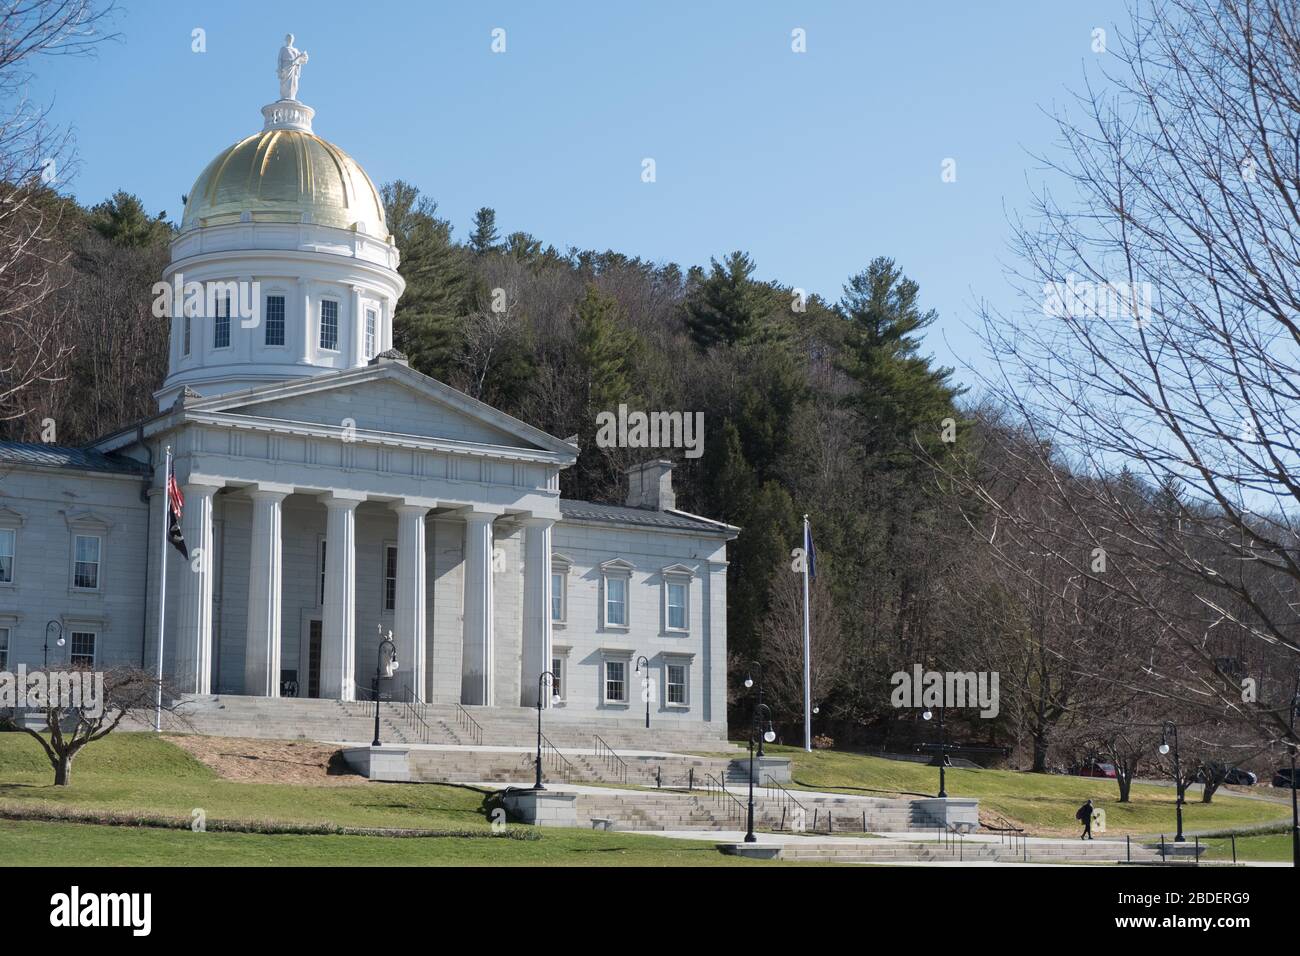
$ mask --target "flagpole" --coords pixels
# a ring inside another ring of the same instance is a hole
[[[803,667],[804,701],[804,726],[805,750],[811,752],[811,692],[810,669],[810,624],[809,601],[809,567],[811,559],[811,542],[808,515],[804,514],[804,544],[803,589]]]
[[[172,463],[172,450],[169,444],[165,451],[165,463],[160,495],[162,515],[160,523],[160,533],[158,607],[157,678],[155,706],[155,732],[161,732],[161,714],[164,649],[166,583],[166,567],[169,520],[169,485]]]

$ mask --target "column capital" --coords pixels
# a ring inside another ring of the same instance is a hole
[[[281,500],[293,493],[294,489],[292,485],[279,484],[266,482],[259,482],[245,488],[244,492],[247,496],[256,500]]]
[[[522,527],[527,528],[539,528],[543,529],[552,527],[557,521],[553,518],[528,515],[520,515],[515,518],[516,522]]]
[[[391,510],[400,515],[417,515],[423,517],[437,505],[424,499],[414,498],[403,498],[389,504]]]
[[[469,523],[490,523],[504,516],[503,509],[492,510],[477,506],[469,506],[457,511],[456,515]]]
[[[210,481],[202,481],[188,482],[181,483],[181,487],[185,495],[203,497],[210,497],[223,488],[225,484],[217,484]]]
[[[317,496],[317,500],[330,509],[341,509],[352,510],[368,498],[364,493],[332,491]]]

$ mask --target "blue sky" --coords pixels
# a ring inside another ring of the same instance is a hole
[[[921,285],[923,304],[941,313],[926,348],[947,365],[977,358],[978,343],[966,329],[981,298],[1010,307],[1007,212],[1022,209],[1041,176],[1030,153],[1048,150],[1056,136],[1045,111],[1064,102],[1100,59],[1091,49],[1091,31],[1124,18],[1120,0],[1083,3],[835,2],[471,3],[334,0],[201,3],[123,0],[119,41],[103,46],[96,58],[43,60],[32,93],[75,131],[80,164],[66,186],[83,202],[97,202],[119,187],[138,194],[150,210],[179,218],[181,196],[217,150],[261,127],[260,106],[277,98],[274,57],[286,31],[310,54],[298,96],[317,110],[315,130],[356,157],[377,183],[405,178],[433,197],[463,239],[476,207],[494,206],[502,233],[521,228],[558,247],[607,248],[688,267],[739,248],[756,258],[759,274],[838,299],[843,281],[880,253],[891,256]],[[791,52],[791,30],[806,30],[807,53]],[[206,53],[191,52],[191,30],[206,30]],[[641,182],[642,159],[655,159],[657,182]],[[506,53],[491,52],[492,30],[505,29]],[[957,182],[941,181],[941,163],[955,158]]]

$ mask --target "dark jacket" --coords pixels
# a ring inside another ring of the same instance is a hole
[[[1080,821],[1085,821],[1091,818],[1093,810],[1091,802],[1089,802],[1082,805],[1076,813],[1076,819]]]

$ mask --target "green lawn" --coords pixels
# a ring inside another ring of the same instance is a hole
[[[1118,803],[1118,787],[1113,780],[993,770],[948,769],[945,774],[948,795],[978,797],[983,809],[991,809],[1038,834],[1076,833],[1075,811],[1089,796],[1106,815],[1106,834],[1156,834],[1173,829],[1175,820],[1173,787],[1134,784],[1129,804]],[[882,796],[905,795],[935,795],[938,783],[938,769],[916,763],[831,751],[812,751],[773,745],[767,751],[793,756],[792,773],[798,787]],[[1277,821],[1289,815],[1288,805],[1230,796],[1220,791],[1209,806],[1200,803],[1199,793],[1192,793],[1184,807],[1184,826],[1187,831],[1225,830]]]
[[[0,733],[0,803],[39,801],[85,808],[143,812],[187,818],[200,807],[208,818],[303,823],[330,823],[342,826],[490,829],[483,810],[484,792],[465,787],[417,784],[320,786],[249,783],[221,780],[214,772],[180,748],[147,734],[115,734],[88,746],[73,764],[71,787],[52,787],[52,773],[36,742],[24,734]]]
[[[1236,843],[1237,860],[1242,861],[1273,862],[1292,862],[1292,839],[1290,833],[1252,836],[1238,836]],[[1232,841],[1222,838],[1201,838],[1200,843],[1208,848],[1202,856],[1203,860],[1232,861]]]
[[[721,855],[712,843],[678,840],[633,834],[560,829],[545,829],[541,840],[527,841],[482,838],[396,838],[353,836],[268,835],[237,833],[212,833],[59,823],[0,821],[0,858],[14,865],[69,866],[79,865],[164,866],[351,865],[415,866],[748,866],[777,865]]]

